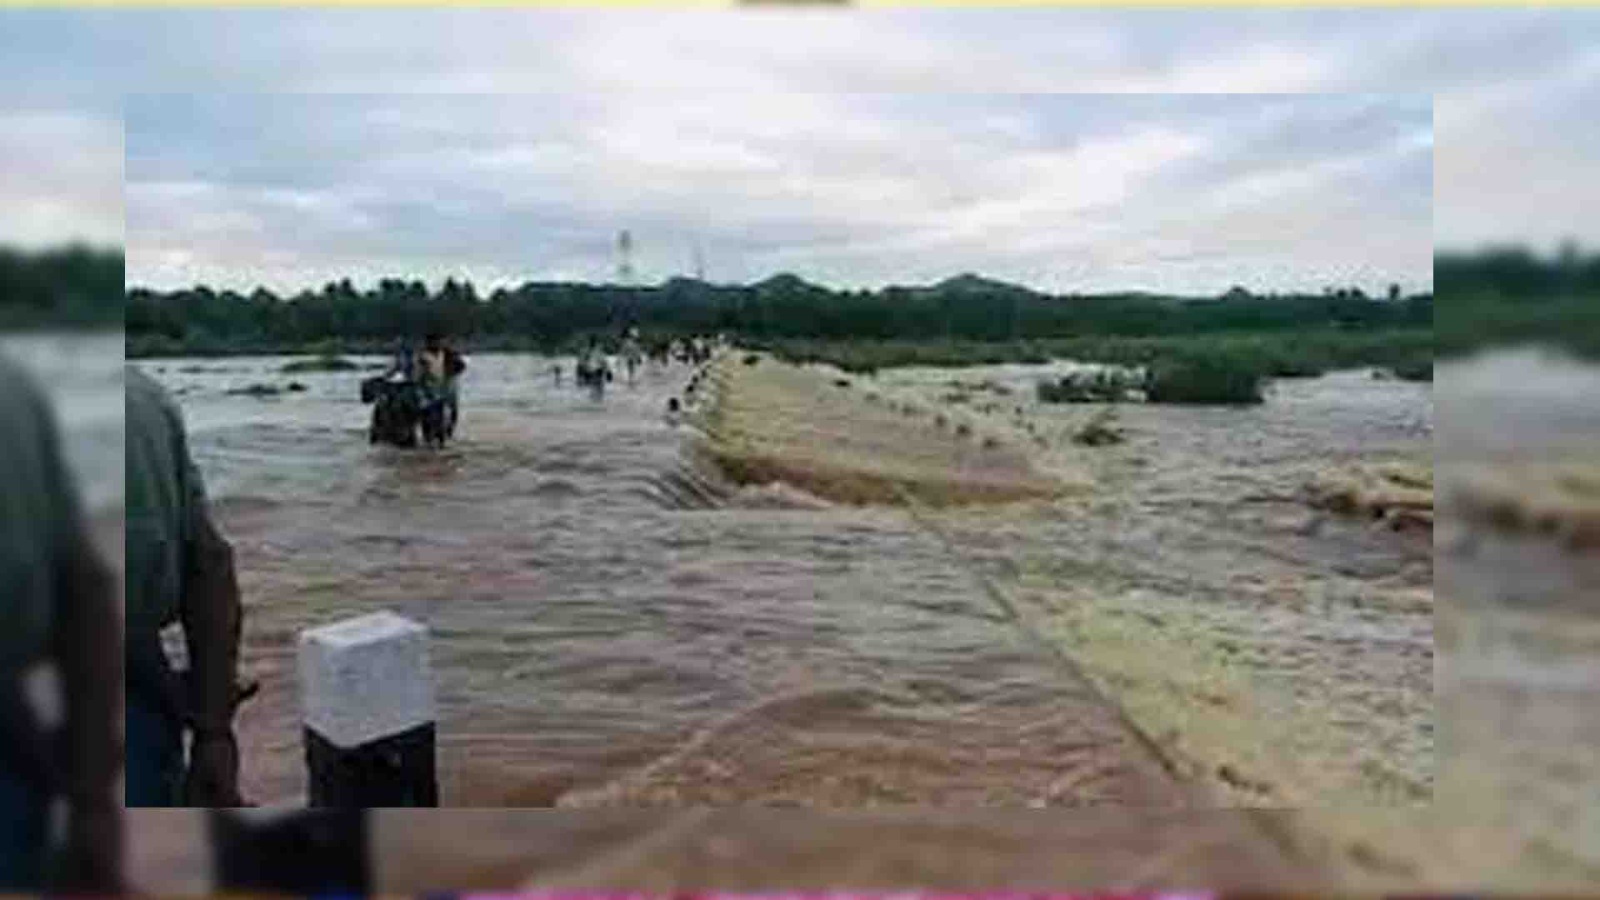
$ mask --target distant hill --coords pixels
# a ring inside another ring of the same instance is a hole
[[[791,293],[812,292],[829,293],[828,289],[810,282],[793,273],[783,272],[769,277],[753,285],[754,290],[772,293]]]
[[[1042,296],[1036,292],[1023,286],[988,278],[972,273],[964,273],[939,282],[926,290],[937,293]]]

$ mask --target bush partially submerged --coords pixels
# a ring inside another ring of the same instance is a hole
[[[284,365],[280,371],[286,374],[309,372],[325,372],[348,371],[356,370],[360,368],[357,364],[341,357],[333,355],[324,355],[309,359],[292,361]]]
[[[275,385],[260,383],[253,383],[243,387],[231,389],[225,392],[231,396],[274,397],[283,394],[283,388]]]
[[[1265,374],[1259,364],[1247,359],[1222,355],[1197,355],[1158,361],[1148,369],[1144,385],[1147,398],[1156,403],[1211,405],[1245,405],[1262,403]]]

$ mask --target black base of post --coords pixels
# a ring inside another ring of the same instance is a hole
[[[315,807],[438,807],[438,797],[435,764],[435,724],[429,723],[355,748],[338,748],[309,727],[303,730],[309,779],[309,805]]]
[[[365,809],[299,810],[265,821],[249,820],[229,810],[210,810],[208,823],[218,892],[267,893],[305,896],[336,894],[364,896],[370,892],[370,873]]]

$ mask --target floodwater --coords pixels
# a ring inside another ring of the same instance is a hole
[[[57,418],[65,454],[86,506],[96,517],[119,516],[123,494],[124,399],[123,394],[123,336],[121,332],[76,334],[46,333],[0,335],[0,352],[27,370],[45,394]]]
[[[356,373],[280,375],[281,358],[140,363],[177,392],[225,531],[235,543],[247,608],[243,666],[264,688],[239,717],[246,797],[258,803],[299,803],[305,790],[294,666],[295,637],[302,629],[385,608],[428,625],[440,708],[442,803],[453,806],[763,804],[849,807],[887,804],[1174,807],[1195,803],[1077,677],[1027,639],[982,590],[970,565],[900,510],[770,508],[724,486],[700,493],[681,489],[687,432],[664,421],[666,404],[691,372],[647,366],[635,387],[617,382],[599,402],[571,385],[571,360],[559,388],[542,357],[482,354],[469,357],[458,440],[442,453],[368,446]],[[1427,388],[1345,374],[1286,384],[1261,411],[1138,409],[1144,431],[1163,452],[1124,462],[1120,483],[1141,482],[1140,513],[1099,532],[1072,516],[1024,535],[1021,526],[962,539],[981,556],[1014,530],[1019,552],[1042,553],[1051,540],[1080,540],[1088,552],[1136,561],[1146,574],[1239,571],[1242,535],[1217,535],[1214,504],[1185,513],[1196,493],[1226,487],[1228,498],[1287,491],[1287,481],[1252,487],[1250,470],[1266,460],[1312,461],[1428,439],[1432,400]],[[1258,535],[1251,546],[1287,559],[1275,576],[1338,565],[1355,577],[1427,579],[1426,549],[1331,524],[1321,537]],[[298,380],[307,390],[274,398],[229,396],[231,388]],[[1344,666],[1359,667],[1358,646],[1328,639]],[[1391,639],[1426,644],[1420,633]]]
[[[1273,742],[1284,768],[1250,772],[1266,793],[1255,802],[1411,802],[1428,797],[1434,774],[1433,543],[1427,530],[1400,534],[1365,520],[1310,509],[1302,489],[1320,473],[1383,460],[1428,464],[1433,442],[1433,386],[1375,377],[1370,371],[1342,371],[1311,379],[1277,379],[1262,406],[1231,408],[1123,404],[1115,412],[1125,443],[1092,449],[1073,445],[1069,435],[1104,408],[1099,404],[1039,406],[1032,401],[1037,368],[1004,366],[957,372],[907,369],[880,377],[889,393],[934,396],[950,391],[952,381],[998,385],[1011,393],[979,390],[952,411],[994,405],[999,411],[973,420],[980,432],[1019,424],[1048,439],[1041,464],[1086,472],[1094,488],[1087,497],[1022,514],[976,510],[948,514],[944,525],[965,553],[1047,629],[1086,603],[1111,612],[1110,626],[1132,616],[1151,637],[1246,678],[1253,715],[1240,717],[1241,728],[1202,748],[1210,764],[1245,770]],[[1112,661],[1111,682],[1140,671],[1166,681],[1160,665],[1134,658]],[[1195,724],[1193,710],[1178,708],[1159,726]],[[1095,662],[1095,648],[1068,649]],[[1163,696],[1168,688],[1157,682],[1148,689]]]
[[[1438,447],[1442,517],[1438,543],[1440,612],[1441,808],[1458,819],[1506,827],[1521,839],[1518,847],[1530,866],[1574,866],[1586,875],[1590,890],[1600,879],[1600,587],[1600,547],[1563,540],[1559,534],[1509,527],[1456,498],[1495,483],[1505,505],[1538,505],[1548,493],[1550,471],[1576,465],[1591,474],[1587,489],[1574,482],[1562,503],[1569,516],[1596,516],[1600,506],[1600,417],[1600,367],[1532,349],[1495,353],[1440,369],[1443,420]]]

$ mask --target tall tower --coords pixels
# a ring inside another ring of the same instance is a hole
[[[632,260],[633,242],[631,233],[625,229],[619,233],[617,246],[618,252],[618,258],[617,275],[619,283],[625,286],[632,286],[635,274]]]
[[[699,281],[705,281],[705,265],[704,258],[700,241],[696,238],[693,244],[693,259],[694,277]]]

